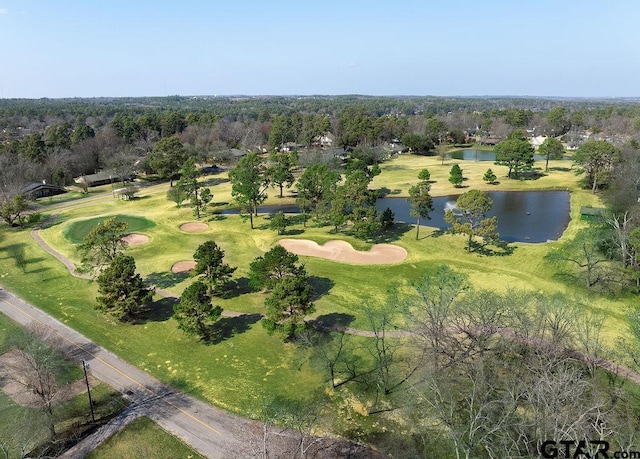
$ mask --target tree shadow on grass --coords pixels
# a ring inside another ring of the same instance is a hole
[[[226,220],[227,218],[227,216],[222,214],[213,214],[206,219],[207,222],[222,221]]]
[[[172,287],[185,280],[189,277],[189,272],[179,273],[175,273],[168,271],[164,272],[154,272],[149,274],[146,279],[149,284],[154,285],[160,288],[168,288]]]
[[[209,187],[219,185],[224,183],[228,183],[230,181],[228,178],[216,177],[207,177],[206,179],[201,182],[201,186]]]
[[[396,188],[392,190],[387,187],[382,187],[378,189],[378,196],[380,197],[384,197],[390,195],[397,195],[401,193],[401,189]]]
[[[447,230],[448,229],[435,229],[429,234],[423,237],[425,238],[430,237],[437,238],[447,234],[449,234]]]
[[[243,294],[252,293],[254,290],[250,287],[249,282],[249,278],[245,277],[241,277],[230,282],[226,285],[223,291],[220,296],[223,298],[228,299],[237,297]]]
[[[475,253],[486,256],[507,256],[512,255],[516,248],[516,246],[512,245],[505,241],[498,241],[497,243],[489,245],[490,244],[482,244],[472,240],[471,245],[472,253]]]
[[[207,344],[218,344],[223,341],[231,338],[239,333],[243,333],[249,330],[253,324],[257,322],[262,318],[262,314],[242,314],[242,315],[231,317],[223,317],[209,327],[203,340]]]
[[[309,276],[308,281],[311,287],[311,300],[316,301],[326,294],[334,287],[335,283],[334,281],[328,278],[317,276]]]
[[[413,226],[409,224],[402,222],[395,222],[392,228],[388,230],[381,232],[372,238],[372,243],[388,243],[396,241],[400,239],[403,235],[412,230]]]
[[[531,170],[529,171],[520,171],[515,179],[524,181],[527,180],[537,180],[547,175],[547,174],[537,170]]]
[[[343,313],[331,313],[319,316],[309,322],[314,328],[320,331],[343,330],[347,328],[355,319],[354,315]]]
[[[163,322],[169,320],[173,315],[173,307],[179,300],[176,298],[163,298],[159,300],[152,302],[145,306],[141,313],[131,320],[131,323],[138,325],[144,324],[148,322]]]
[[[299,235],[304,233],[304,229],[288,229],[290,230],[286,230],[280,234],[284,236]]]

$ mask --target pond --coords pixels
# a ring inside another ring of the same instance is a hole
[[[567,227],[570,217],[570,194],[565,191],[496,192],[487,192],[493,201],[493,206],[488,216],[498,216],[498,230],[501,240],[509,242],[528,242],[537,243],[558,239]],[[417,218],[410,216],[410,206],[405,198],[380,198],[375,205],[381,213],[388,207],[394,212],[395,220],[415,224]],[[444,221],[445,209],[454,208],[457,195],[452,196],[436,197],[432,200],[434,209],[431,213],[431,220],[421,221],[422,225],[445,229],[450,226]]]
[[[447,155],[449,158],[468,161],[489,161],[494,162],[496,155],[494,151],[490,151],[470,149],[466,149],[451,153]],[[541,161],[545,160],[545,156],[534,155],[534,161]],[[562,160],[569,160],[572,159],[568,156],[563,156]]]
[[[495,191],[486,193],[493,199],[493,206],[488,216],[498,216],[498,229],[501,240],[509,242],[525,242],[538,243],[558,239],[567,227],[570,217],[570,194],[566,191],[533,191],[513,192]],[[416,219],[410,215],[410,207],[408,201],[404,198],[379,198],[376,203],[377,211],[382,212],[388,207],[394,212],[395,220],[415,225]],[[428,226],[444,229],[450,227],[444,220],[444,210],[454,206],[458,195],[436,197],[432,200],[434,209],[431,213],[431,220],[421,221],[422,226]],[[299,213],[299,208],[294,205],[287,205],[281,206],[259,206],[259,213],[274,213],[281,210],[287,213]],[[230,209],[220,212],[227,215],[239,213],[238,209]]]

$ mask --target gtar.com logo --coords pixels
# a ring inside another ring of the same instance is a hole
[[[590,440],[592,441],[582,440],[578,441],[568,440],[558,441],[548,440],[541,444],[540,451],[541,456],[545,458],[571,458],[575,459],[580,458],[584,459],[609,458],[609,442],[602,440]]]

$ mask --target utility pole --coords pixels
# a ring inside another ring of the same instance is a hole
[[[87,388],[89,402],[90,406],[92,420],[95,424],[95,418],[92,399],[90,391],[90,387],[89,385],[87,373],[87,369],[90,365],[83,360],[82,362],[84,373],[85,380]]]

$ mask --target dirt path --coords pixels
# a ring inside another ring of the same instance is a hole
[[[31,236],[41,248],[61,262],[73,276],[85,279],[92,279],[93,277],[87,274],[78,272],[76,266],[66,257],[54,249],[45,242],[39,234],[39,229],[45,226],[50,222],[56,218],[57,214],[53,214],[39,226],[31,231]]]

